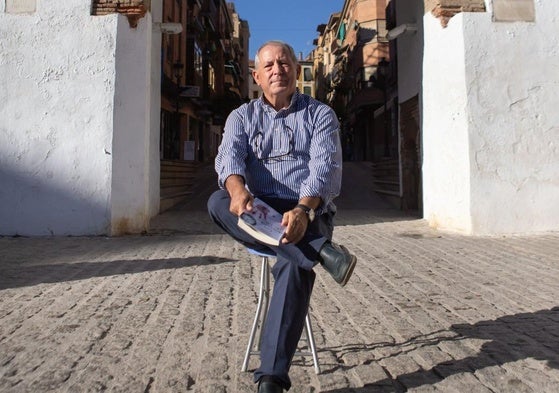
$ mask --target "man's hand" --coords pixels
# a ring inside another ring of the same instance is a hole
[[[239,216],[246,210],[252,210],[253,197],[246,189],[242,192],[239,192],[231,195],[231,201],[229,210],[235,215]]]
[[[296,244],[302,239],[307,229],[309,223],[307,215],[304,211],[298,208],[283,213],[282,225],[287,227],[284,238],[282,239],[282,243],[292,243]]]
[[[253,197],[244,186],[244,180],[241,176],[235,175],[230,175],[225,182],[225,186],[231,198],[229,210],[238,217],[246,210],[252,210]]]

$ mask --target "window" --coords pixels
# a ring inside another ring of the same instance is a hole
[[[201,77],[202,79],[202,52],[200,48],[197,43],[195,43],[194,48],[194,68],[200,79]]]
[[[345,39],[346,31],[346,23],[344,22],[340,24],[338,32],[338,37],[337,37],[342,43]]]
[[[212,90],[215,90],[216,86],[215,72],[213,66],[210,64],[208,67],[208,84]]]
[[[307,95],[312,95],[312,88],[309,86],[304,86],[303,89],[303,93]]]
[[[305,82],[308,82],[313,80],[312,73],[312,68],[310,67],[304,67],[303,70],[303,77]]]

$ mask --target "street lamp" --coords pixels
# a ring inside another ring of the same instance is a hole
[[[180,87],[180,83],[184,68],[184,64],[178,62],[173,64],[173,75],[176,81],[175,121],[175,127],[174,134],[172,139],[173,143],[172,150],[172,158],[179,159],[180,151],[180,116],[179,109]]]

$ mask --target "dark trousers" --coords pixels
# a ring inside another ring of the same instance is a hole
[[[319,215],[308,228],[304,238],[297,244],[282,244],[278,247],[261,244],[237,226],[238,217],[229,211],[230,201],[229,194],[224,190],[218,190],[209,197],[208,210],[213,221],[236,240],[247,247],[257,250],[276,253],[277,260],[272,269],[274,280],[274,287],[263,332],[261,347],[261,364],[254,374],[255,382],[265,375],[273,376],[281,381],[285,389],[289,389],[291,384],[288,374],[291,363],[304,327],[305,318],[307,313],[315,277],[313,266],[317,263],[318,253],[325,241],[331,239],[333,230],[333,214],[329,213]],[[279,212],[283,213],[295,207],[297,201],[260,197],[267,203]]]

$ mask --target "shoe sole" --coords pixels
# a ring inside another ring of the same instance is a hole
[[[357,259],[354,255],[351,255],[352,259],[351,260],[350,265],[342,281],[339,283],[342,287],[346,285],[350,278],[356,265]]]

